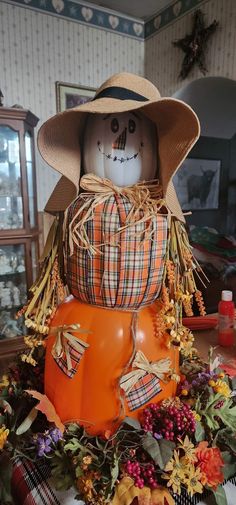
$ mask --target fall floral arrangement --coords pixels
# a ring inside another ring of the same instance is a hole
[[[0,380],[0,504],[11,503],[10,484],[12,470],[16,457],[22,457],[35,461],[43,458],[50,467],[56,489],[68,489],[74,485],[78,497],[90,505],[96,504],[129,505],[136,499],[135,503],[142,503],[142,499],[146,499],[145,503],[156,504],[174,504],[177,496],[183,494],[201,496],[209,491],[213,493],[217,504],[227,504],[222,483],[236,473],[236,404],[233,393],[234,381],[219,368],[219,358],[213,360],[211,351],[208,363],[203,363],[193,351],[191,356],[182,359],[181,374],[176,397],[164,400],[158,403],[148,405],[143,411],[139,422],[130,418],[126,418],[116,433],[105,432],[103,437],[90,437],[82,426],[74,423],[63,426],[43,392],[44,347],[34,347],[33,358],[38,363],[34,367],[29,363],[18,360]]]
[[[11,502],[11,478],[16,458],[26,458],[33,462],[45,461],[50,469],[54,484],[57,489],[67,489],[74,487],[76,496],[85,501],[87,505],[121,505],[142,504],[153,505],[181,503],[181,496],[200,497],[212,492],[218,505],[227,505],[223,482],[236,474],[236,403],[234,393],[235,381],[223,372],[217,357],[213,360],[213,351],[210,352],[208,363],[202,362],[193,346],[194,338],[190,330],[184,327],[182,320],[183,309],[188,316],[192,316],[192,305],[194,297],[201,315],[205,314],[201,292],[197,288],[194,276],[204,276],[192,255],[184,226],[174,219],[171,224],[162,290],[156,315],[157,338],[164,338],[166,347],[177,346],[181,353],[180,374],[175,373],[178,384],[176,397],[149,404],[142,412],[139,421],[126,417],[115,434],[107,431],[100,437],[88,435],[83,427],[76,423],[62,424],[53,406],[44,394],[44,368],[45,348],[43,338],[48,332],[50,322],[59,300],[65,297],[64,287],[59,277],[56,226],[51,230],[50,247],[46,243],[46,250],[38,283],[32,287],[32,298],[23,309],[27,325],[33,330],[32,335],[24,337],[28,350],[19,356],[0,381],[0,504],[5,505]],[[52,268],[52,249],[54,253]]]

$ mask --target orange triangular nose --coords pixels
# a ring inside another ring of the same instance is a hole
[[[127,128],[124,128],[124,130],[122,132],[112,144],[112,148],[114,149],[118,149],[123,150],[125,149],[126,142]]]

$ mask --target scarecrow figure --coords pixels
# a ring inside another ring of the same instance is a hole
[[[193,110],[183,102],[172,98],[162,98],[153,84],[141,77],[126,73],[113,75],[100,87],[92,101],[58,114],[47,121],[39,131],[38,144],[41,155],[48,164],[63,175],[48,202],[45,210],[57,216],[45,247],[41,275],[33,290],[33,297],[26,311],[26,323],[37,331],[48,334],[45,373],[45,391],[63,421],[76,420],[82,422],[90,433],[100,434],[107,430],[113,431],[126,415],[137,417],[140,410],[149,403],[174,395],[176,387],[174,380],[178,373],[179,326],[181,322],[179,303],[192,295],[195,285],[189,273],[194,266],[184,230],[184,218],[173,187],[172,178],[199,136],[199,122]],[[172,320],[172,326],[162,326],[167,313],[174,310],[177,315]],[[71,296],[57,307],[59,301],[63,300],[65,283]],[[171,345],[174,337],[178,345]]]

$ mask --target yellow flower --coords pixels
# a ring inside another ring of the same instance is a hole
[[[2,377],[0,384],[0,388],[9,386],[10,383],[9,382],[8,376],[5,373]]]
[[[86,456],[84,457],[83,458],[83,462],[86,466],[87,465],[91,464],[92,461],[92,457],[90,456]]]
[[[162,475],[162,476],[164,479],[168,479],[167,486],[168,487],[172,487],[173,492],[176,494],[180,495],[181,493],[181,484],[182,482],[180,477],[177,472],[173,471],[169,476]]]
[[[184,484],[186,485],[188,494],[190,494],[190,496],[192,496],[196,493],[202,493],[203,491],[203,487],[200,481],[201,477],[201,472],[199,468],[196,469],[192,464],[189,468],[189,472],[185,479]]]
[[[5,428],[4,424],[0,429],[0,450],[2,450],[4,446],[8,436],[9,432],[9,430]]]
[[[24,341],[27,346],[32,349],[36,348],[34,347],[38,347],[42,345],[43,345],[43,341],[37,337],[29,336],[24,336]]]
[[[174,382],[179,383],[180,381],[180,376],[178,374],[174,373],[172,373],[171,376],[171,380],[176,381]]]
[[[79,490],[83,497],[87,501],[91,501],[93,497],[94,492],[93,494],[94,489],[93,485],[93,481],[91,477],[86,475],[79,478],[78,477],[77,484],[78,490]]]
[[[197,458],[195,454],[195,448],[193,444],[190,440],[188,436],[186,435],[184,439],[184,440],[179,439],[179,442],[178,449],[180,449],[184,450],[185,454],[185,455],[182,459],[181,457],[181,462],[183,461],[185,464],[190,463],[197,461]]]
[[[209,386],[214,387],[216,386],[216,382],[215,381],[211,379],[211,380],[208,381]]]
[[[215,392],[220,394],[225,397],[228,398],[231,396],[231,391],[229,387],[226,382],[225,382],[221,380],[217,380],[216,384],[215,385],[214,390]]]
[[[181,395],[184,396],[188,396],[188,390],[187,389],[183,389],[181,392]]]
[[[21,358],[22,361],[32,365],[32,366],[36,366],[37,362],[32,358],[31,354],[27,355],[28,354],[23,354],[22,353]]]
[[[164,470],[166,471],[164,472],[178,472],[179,475],[182,474],[183,470],[184,470],[184,466],[181,461],[179,457],[179,452],[175,450],[174,451],[174,455],[166,465]]]

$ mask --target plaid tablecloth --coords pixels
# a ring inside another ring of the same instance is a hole
[[[36,465],[25,459],[18,459],[15,463],[13,472],[12,485],[12,492],[15,503],[15,505],[84,505],[84,502],[76,500],[75,501],[76,489],[71,489],[65,492],[56,491],[50,478],[50,468],[43,460],[39,461]]]
[[[76,489],[71,489],[65,492],[56,491],[50,478],[50,468],[42,461],[35,465],[25,459],[18,459],[15,464],[13,473],[12,488],[15,505],[84,505],[84,502],[76,500],[75,501]],[[202,495],[191,498],[186,495],[176,496],[176,505],[212,505],[216,503],[211,496]],[[227,505],[236,505],[236,478],[233,478],[224,485],[227,498]]]

